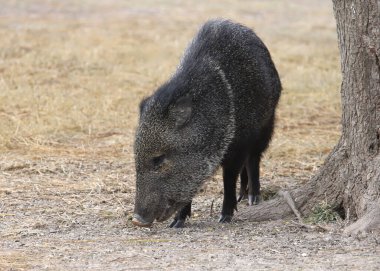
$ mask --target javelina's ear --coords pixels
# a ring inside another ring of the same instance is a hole
[[[187,123],[191,116],[192,110],[192,102],[190,97],[187,96],[179,98],[175,103],[174,106],[171,110],[171,114],[175,120],[175,124],[176,128],[180,128],[181,127]]]
[[[140,103],[139,107],[140,111],[140,117],[142,113],[143,112],[148,100],[149,100],[150,97],[145,97]]]

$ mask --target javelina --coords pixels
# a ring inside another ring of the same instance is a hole
[[[249,28],[227,20],[212,20],[205,23],[187,49],[175,74],[151,96],[143,100],[140,105],[140,118],[135,140],[136,193],[133,223],[139,226],[150,226],[154,220],[163,221],[178,212],[170,227],[182,227],[187,216],[190,216],[191,201],[203,183],[221,166],[223,170],[224,198],[221,216],[218,222],[230,222],[237,204],[236,193],[236,184],[239,173],[245,167],[248,180],[249,204],[256,202],[259,195],[259,165],[262,152],[267,148],[273,130],[276,106],[280,97],[281,87],[280,79],[266,47],[257,35]]]

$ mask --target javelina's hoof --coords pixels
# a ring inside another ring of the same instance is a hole
[[[261,199],[260,195],[248,195],[248,205],[250,206],[260,204],[258,203],[262,200]]]
[[[230,223],[232,220],[232,215],[221,215],[220,220],[219,218],[219,223]]]
[[[247,199],[247,195],[245,194],[240,194],[237,200],[237,202],[241,202],[243,200]]]
[[[174,219],[172,223],[168,226],[171,228],[183,228],[185,224],[185,220],[177,219],[179,220],[175,219]]]

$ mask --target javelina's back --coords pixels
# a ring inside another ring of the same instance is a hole
[[[235,132],[234,141],[251,136],[253,126],[256,129],[268,122],[273,115],[281,92],[281,83],[276,69],[271,59],[270,53],[259,37],[250,29],[242,25],[226,20],[212,20],[205,23],[186,51],[180,66],[184,70],[203,65],[207,62],[224,78],[227,86],[230,90],[230,94],[233,98],[235,119]]]

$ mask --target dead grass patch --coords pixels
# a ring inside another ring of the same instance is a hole
[[[0,32],[4,42],[0,50],[0,87],[0,150],[14,152],[98,157],[119,155],[125,152],[131,160],[133,136],[137,120],[137,108],[140,99],[166,80],[174,70],[185,47],[201,23],[211,17],[226,17],[236,20],[254,28],[267,44],[278,67],[284,88],[279,108],[276,132],[263,169],[264,176],[307,175],[318,167],[339,136],[340,105],[338,92],[340,79],[338,53],[334,23],[331,9],[316,9],[311,1],[300,1],[295,4],[276,1],[262,1],[244,2],[244,9],[241,2],[226,1],[222,4],[214,2],[178,3],[171,1],[130,1],[126,4],[118,1],[86,1],[80,4],[72,1],[61,3],[41,0],[28,5],[17,1],[6,4],[0,22]],[[113,135],[119,135],[117,139]]]

